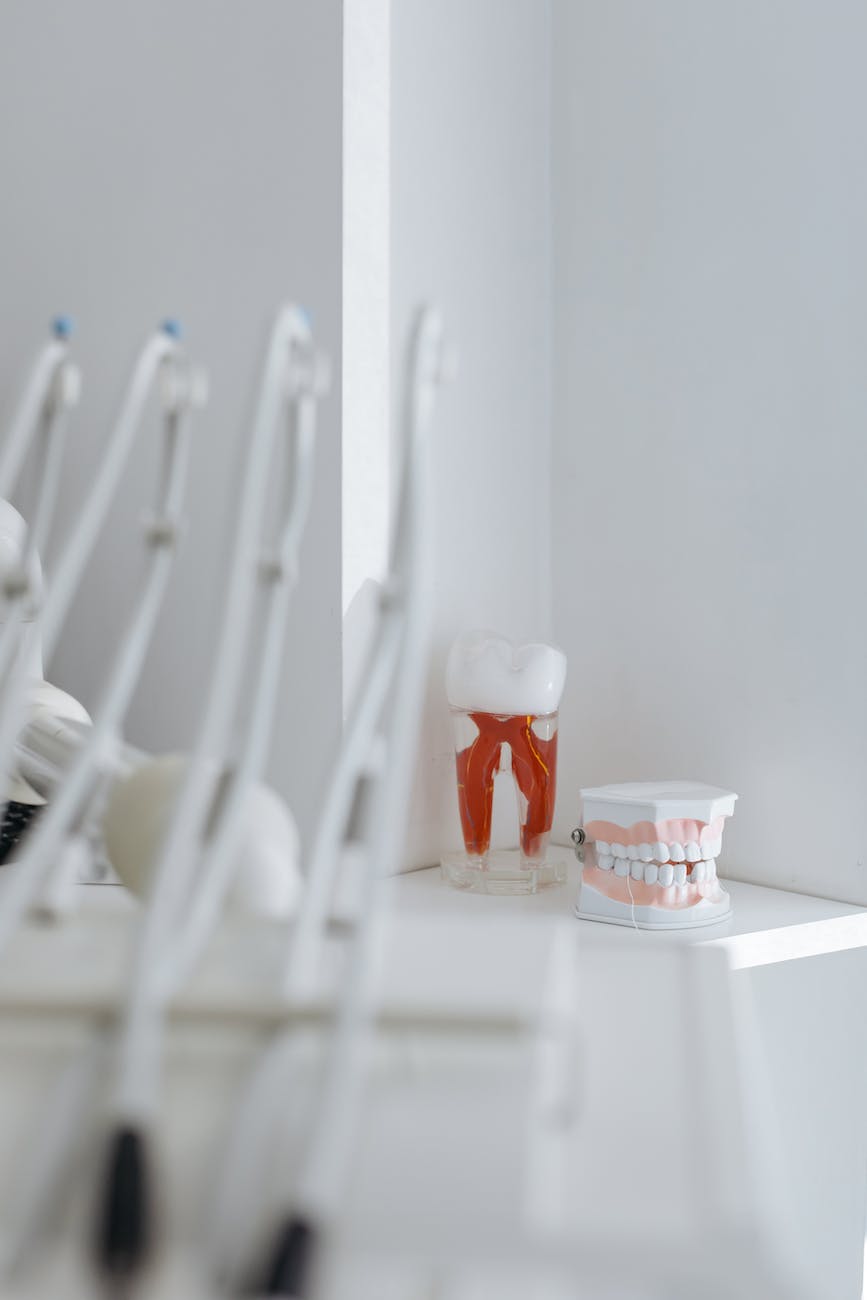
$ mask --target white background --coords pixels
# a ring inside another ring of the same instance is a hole
[[[395,379],[411,311],[426,296],[440,301],[462,365],[436,425],[438,556],[436,632],[408,862],[431,862],[457,835],[450,736],[441,680],[446,650],[461,627],[488,623],[515,637],[556,636],[569,656],[556,832],[564,839],[577,817],[577,788],[607,780],[684,775],[731,786],[742,798],[726,836],[723,869],[741,877],[867,902],[858,824],[867,774],[863,582],[867,453],[863,363],[867,350],[867,182],[862,129],[867,13],[856,3],[660,4],[400,0],[391,13],[391,330]],[[154,321],[171,312],[185,319],[190,348],[211,363],[214,399],[198,431],[190,534],[129,728],[133,739],[159,750],[188,743],[210,645],[243,428],[267,317],[286,292],[303,298],[335,363],[335,390],[324,413],[317,497],[287,671],[273,774],[309,831],[339,715],[341,262],[342,83],[341,4],[214,6],[201,0],[130,7],[92,0],[70,7],[7,0],[0,21],[0,166],[5,190],[0,219],[0,388],[7,411],[22,368],[56,309],[75,313],[86,387],[72,442],[67,501],[80,499],[136,347]],[[134,531],[152,457],[139,455],[52,671],[60,682],[92,704],[112,636],[138,573]],[[380,136],[388,86],[368,104],[379,171],[363,202],[381,204],[389,153]],[[379,395],[389,362],[367,354]],[[351,414],[375,436],[376,405]],[[378,301],[376,331],[386,329],[388,308]]]

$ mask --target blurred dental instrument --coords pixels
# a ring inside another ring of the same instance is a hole
[[[92,730],[92,722],[57,714],[52,710],[44,709],[32,714],[17,739],[13,751],[15,770],[40,798],[48,801],[60,787]],[[112,758],[112,776],[122,778],[145,763],[149,757],[145,752],[124,742],[118,742],[114,748]]]
[[[234,638],[250,626],[250,597],[258,580],[268,602],[267,632],[249,676],[256,684],[247,730],[236,763],[237,780],[233,788],[220,781],[226,805],[213,827],[213,809],[206,809],[211,841],[225,880],[239,864],[230,857],[239,833],[260,839],[252,860],[259,871],[244,872],[246,886],[238,900],[250,910],[285,911],[287,890],[275,880],[298,886],[290,868],[297,855],[291,818],[287,832],[282,800],[249,776],[261,764],[273,703],[289,585],[297,566],[297,550],[309,502],[312,468],[313,420],[312,395],[323,384],[323,363],[314,355],[299,357],[293,350],[268,383],[267,398],[278,398],[278,408],[261,410],[259,446],[263,451],[262,436],[272,438],[281,400],[289,403],[292,441],[298,472],[287,464],[286,528],[274,544],[267,540],[258,556],[245,529],[240,557],[246,561],[225,614],[226,635],[234,642],[229,648],[236,657],[239,648]],[[108,809],[97,819],[126,875],[147,874],[147,855],[156,853],[184,779],[186,762],[177,755],[155,760],[116,739],[104,756]],[[80,759],[82,744],[89,745],[87,729],[46,718],[27,724],[16,746],[16,759],[36,787],[47,794],[61,792]],[[7,1267],[14,1268],[32,1237],[46,1200],[62,1173],[76,1125],[50,1125],[33,1166],[34,1191],[24,1200],[30,1208],[5,1248]],[[81,1108],[90,1100],[79,1079],[89,1075],[83,1066],[71,1070],[69,1083],[59,1083],[56,1108],[61,1116],[70,1114],[70,1094]],[[268,460],[256,457],[257,494],[250,499],[246,524],[257,525],[269,479]],[[212,733],[214,708],[232,717],[224,676],[212,691],[206,722]],[[288,311],[278,324],[274,340],[284,348],[293,329],[304,345],[302,320]],[[142,844],[142,824],[150,820],[150,840]],[[207,778],[216,775],[204,751]],[[246,845],[240,846],[246,865],[250,859]],[[218,910],[219,897],[211,897],[212,911]]]
[[[297,580],[299,553],[309,511],[313,483],[316,401],[328,387],[326,360],[314,350],[305,313],[295,305],[282,308],[270,337],[247,466],[223,622],[199,731],[191,757],[159,756],[112,792],[105,818],[108,853],[121,878],[139,893],[153,896],[154,932],[165,937],[172,918],[183,917],[176,944],[165,953],[160,976],[167,990],[175,989],[187,974],[216,920],[238,860],[239,833],[250,820],[242,814],[251,800],[264,813],[268,792],[259,779],[269,752],[290,599]],[[271,528],[263,519],[280,445],[276,443],[279,421],[288,419],[282,470],[282,493]],[[258,851],[269,848],[261,832],[244,850],[248,871]],[[293,895],[286,902],[294,905],[299,877],[289,875]],[[133,816],[135,803],[148,810],[146,819]]]
[[[42,347],[31,370],[17,406],[0,457],[0,699],[7,695],[10,670],[16,660],[22,661],[22,671],[41,685],[43,669],[38,615],[42,592],[41,552],[50,534],[59,486],[68,416],[80,397],[80,371],[69,358],[68,343],[72,327],[68,317],[57,317],[52,324],[50,338]],[[40,802],[12,770],[6,779],[4,819],[0,834],[0,862],[5,860]],[[19,487],[23,469],[33,456],[32,488],[27,506],[29,526],[8,499]],[[69,712],[75,702],[61,691],[56,694],[59,712]],[[43,698],[53,690],[46,685],[40,692]]]
[[[72,322],[66,317],[57,317],[52,324],[51,338],[42,348],[34,364],[14,414],[0,457],[0,553],[3,575],[0,642],[0,681],[5,698],[10,688],[9,675],[13,661],[23,661],[23,671],[42,676],[42,652],[37,628],[23,635],[21,624],[35,624],[42,595],[42,574],[39,556],[50,533],[59,486],[67,420],[80,395],[80,372],[67,353]],[[36,447],[33,499],[28,508],[29,526],[7,499],[15,492],[35,443]]]
[[[238,835],[243,828],[245,807],[259,790],[259,778],[269,751],[291,594],[297,578],[300,547],[310,507],[313,478],[317,400],[327,386],[326,364],[314,347],[306,314],[291,304],[280,310],[269,340],[250,440],[223,619],[202,723],[191,759],[175,764],[165,781],[142,786],[140,769],[111,793],[105,821],[112,822],[112,802],[123,797],[125,784],[139,782],[140,793],[157,796],[148,813],[158,828],[142,852],[141,828],[134,818],[123,836],[123,817],[118,823],[112,857],[122,877],[132,861],[135,871],[148,870],[150,899],[139,931],[120,1032],[117,1072],[110,1105],[111,1131],[98,1213],[96,1263],[104,1278],[119,1285],[133,1284],[147,1258],[154,1228],[148,1134],[157,1117],[163,1016],[169,1000],[193,964],[217,920],[238,856]],[[274,525],[268,531],[263,524],[280,428],[286,422],[282,492]],[[265,843],[264,884],[269,889],[275,872],[293,871],[292,845],[283,831],[273,853]],[[248,694],[239,736],[233,747],[233,726],[245,686]],[[279,823],[274,819],[257,834],[272,837]],[[258,620],[252,616],[255,596],[260,607]]]
[[[382,880],[398,868],[406,828],[427,660],[432,582],[431,504],[427,431],[444,367],[443,327],[438,312],[425,308],[415,323],[406,385],[404,462],[387,576],[382,593],[378,624],[323,808],[297,922],[291,930],[284,988],[290,1014],[296,1000],[310,991],[320,963],[333,884],[340,867],[358,873],[360,884],[358,913],[341,974],[333,1028],[325,1050],[325,1071],[306,1128],[307,1138],[290,1197],[277,1207],[275,1230],[264,1257],[251,1272],[256,1295],[309,1297],[321,1265],[322,1247],[334,1225],[358,1125],[368,1039],[376,1008],[377,958],[382,942]],[[226,1257],[239,1240],[234,1225],[245,1217],[241,1200],[249,1186],[250,1153],[262,1152],[262,1135],[278,1131],[287,1100],[291,1105],[294,1061],[291,1025],[263,1055],[242,1098],[221,1183],[210,1252],[220,1284],[238,1284],[239,1261]]]
[[[89,723],[89,714],[72,696],[43,680],[38,618],[38,605],[42,591],[42,573],[38,553],[34,548],[25,569],[21,562],[26,549],[28,529],[24,519],[8,501],[0,499],[0,594],[8,579],[14,596],[5,602],[0,595],[0,639],[5,638],[10,661],[20,657],[26,669],[23,707],[25,716],[31,719],[39,717],[73,718]],[[27,781],[14,761],[7,770],[2,788],[3,808],[0,824],[0,866],[13,856],[44,800]],[[24,596],[25,584],[29,589],[32,599],[28,609]],[[0,699],[4,692],[0,683]]]
[[[9,498],[16,486],[37,428],[45,435],[51,422],[77,403],[80,392],[80,373],[68,356],[68,341],[72,332],[72,323],[69,317],[61,315],[52,320],[50,339],[42,348],[33,366],[11,422],[0,458],[0,498]],[[55,440],[47,436],[43,441],[50,443]]]
[[[95,711],[92,729],[60,788],[25,841],[23,853],[0,894],[0,953],[29,907],[50,884],[60,890],[83,859],[87,844],[78,832],[117,738],[150,642],[170,574],[178,532],[186,471],[190,411],[201,401],[203,382],[186,361],[178,343],[178,327],[170,322],[152,336],[141,351],[92,488],[60,558],[55,577],[44,598],[42,614],[43,645],[49,656],[71,604],[132,448],[151,388],[160,379],[164,422],[162,460],[154,515],[146,524],[147,573],[139,599],[128,620]],[[17,738],[26,719],[28,693],[26,665],[21,658],[11,667],[0,709],[0,759],[8,771]],[[52,882],[52,873],[60,871],[61,880]]]

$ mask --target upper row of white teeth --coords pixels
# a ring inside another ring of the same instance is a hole
[[[666,844],[661,842],[634,844],[629,845],[596,841],[596,850],[598,857],[611,856],[618,859],[639,860],[643,862],[673,863],[686,862],[692,863],[718,857],[721,851],[722,839],[718,838],[701,846],[696,842]]]
[[[611,855],[597,855],[597,862],[600,869],[605,870],[613,869],[616,876],[623,877],[630,876],[637,881],[643,880],[645,884],[666,886],[686,884],[688,880],[693,883],[700,883],[706,880],[712,880],[716,875],[716,860],[712,859],[689,864],[685,862],[660,864],[653,862],[645,864],[637,860],[631,861],[625,858],[616,858]]]

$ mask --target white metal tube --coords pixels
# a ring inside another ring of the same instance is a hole
[[[152,336],[140,353],[91,489],[67,540],[53,580],[44,600],[41,621],[44,657],[49,658],[77,590],[129,456],[150,390],[163,360],[178,351],[174,333],[165,328]],[[25,720],[27,683],[30,667],[26,657],[20,654],[10,667],[0,699],[0,770],[7,769],[15,740]]]
[[[69,411],[78,399],[78,373],[69,360],[66,339],[69,329],[67,321],[59,320],[55,325],[55,338],[43,348],[32,371],[11,427],[0,462],[0,498],[7,499],[16,487],[33,439],[40,433],[39,463],[35,473],[35,498],[25,530],[17,574],[8,576],[1,598],[4,621],[0,634],[0,679],[3,683],[3,699],[13,698],[16,687],[8,678],[17,657],[23,660],[22,673],[30,669],[28,638],[22,634],[22,623],[34,619],[36,594],[31,588],[30,578],[34,563],[49,534],[60,481],[64,433]]]
[[[435,387],[441,374],[442,330],[437,314],[424,311],[417,322],[405,417],[407,434],[402,486],[379,625],[342,743],[340,755],[322,813],[301,912],[293,928],[284,988],[289,1005],[308,988],[318,964],[330,894],[340,857],[349,843],[360,857],[365,877],[364,899],[343,978],[335,1032],[327,1057],[324,1084],[317,1097],[291,1209],[318,1227],[334,1215],[354,1134],[364,1075],[365,1047],[376,1008],[376,960],[380,919],[378,889],[381,873],[395,869],[402,846],[425,671],[430,599],[429,481],[425,435]],[[238,1112],[230,1156],[242,1139],[256,1147],[264,1129],[277,1121],[271,1102],[291,1094],[291,1070],[295,1059],[291,1024],[263,1055],[246,1088]],[[221,1181],[216,1223],[225,1223],[238,1203],[232,1183],[234,1171],[230,1163]],[[367,779],[374,787],[361,826],[347,827],[352,802]],[[372,762],[380,740],[383,762]]]
[[[149,537],[149,563],[143,591],[127,622],[97,706],[92,727],[72,763],[67,776],[28,837],[17,870],[2,897],[0,912],[0,953],[24,914],[38,895],[67,834],[81,816],[106,755],[111,748],[141,672],[171,572],[174,556],[173,540],[168,536]],[[172,527],[185,482],[188,453],[188,402],[167,413],[160,499],[157,503],[158,526]],[[148,390],[139,387],[134,410],[140,414]],[[129,403],[125,411],[134,431]],[[141,364],[136,370],[136,379],[141,379]],[[157,371],[149,367],[151,381]],[[159,356],[168,355],[161,346]],[[152,355],[155,350],[150,347],[145,352]]]
[[[0,457],[0,498],[7,499],[11,496],[19,477],[30,446],[34,426],[50,398],[58,368],[66,361],[68,350],[66,341],[69,331],[68,323],[59,318],[54,327],[54,336],[42,349],[32,369],[13,417]]]
[[[83,508],[62,550],[50,590],[44,604],[42,623],[45,655],[49,658],[78,588],[134,445],[148,397],[163,361],[178,354],[175,326],[167,325],[150,338],[139,355],[120,410]]]
[[[418,319],[413,344],[413,365],[407,396],[408,432],[400,506],[391,551],[391,571],[403,634],[389,715],[379,722],[387,738],[386,761],[378,778],[364,834],[366,850],[364,896],[343,980],[343,993],[323,1086],[310,1130],[312,1137],[297,1183],[297,1203],[304,1212],[327,1218],[336,1209],[355,1130],[363,1085],[365,1049],[375,1009],[382,914],[378,905],[383,874],[396,870],[405,832],[426,667],[431,604],[430,492],[426,435],[434,388],[440,379],[442,327],[438,314],[425,310]]]
[[[156,1078],[156,1062],[143,1062],[146,1052],[159,1050],[158,1010],[189,967],[215,918],[231,867],[231,854],[245,787],[263,762],[276,690],[289,591],[286,576],[297,567],[297,553],[311,500],[315,375],[292,378],[293,350],[311,351],[311,338],[306,316],[292,304],[282,309],[271,332],[251,439],[223,622],[200,733],[153,874],[153,890],[138,940],[121,1045],[116,1110],[140,1118],[151,1103],[146,1096],[148,1081]],[[277,426],[286,401],[298,405],[296,457],[291,467],[291,488],[277,560],[285,569],[282,583],[271,583],[270,614],[259,667],[259,687],[239,765],[238,780],[218,821],[216,850],[212,858],[204,838],[216,788],[215,760],[225,749],[240,690],[252,601],[261,562],[257,546]],[[191,916],[181,915],[194,883],[199,896]]]
[[[271,333],[260,388],[260,395],[254,421],[232,556],[230,578],[216,658],[208,692],[204,718],[167,833],[154,866],[152,895],[138,943],[131,997],[148,984],[154,957],[178,914],[194,878],[198,862],[197,843],[214,791],[214,757],[224,751],[239,689],[254,584],[251,579],[262,507],[266,496],[274,430],[283,400],[287,358],[294,343],[309,344],[310,334],[305,315],[292,304],[281,309]]]
[[[283,662],[288,613],[298,571],[300,546],[312,498],[315,442],[315,416],[313,398],[303,391],[292,399],[294,422],[293,451],[286,468],[287,491],[277,544],[272,555],[266,548],[260,559],[259,582],[264,587],[266,608],[257,664],[250,669],[254,685],[245,732],[233,762],[230,779],[204,851],[193,896],[183,922],[177,926],[178,942],[165,953],[160,966],[162,995],[168,998],[186,977],[216,923],[231,878],[244,806],[253,782],[260,777],[269,751],[275,716],[275,704]]]

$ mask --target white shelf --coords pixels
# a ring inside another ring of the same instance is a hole
[[[481,1267],[494,1257],[517,1268],[521,1252],[587,1270],[599,1296],[619,1293],[649,1272],[666,1277],[673,1260],[698,1294],[712,1253],[744,1269],[744,1280],[718,1277],[720,1295],[805,1296],[786,1278],[789,1236],[776,1221],[780,1202],[756,1094],[720,952],[689,952],[687,946],[728,947],[814,933],[816,927],[863,927],[867,913],[856,907],[735,883],[733,920],[703,931],[648,934],[573,918],[579,866],[573,862],[568,886],[533,896],[482,896],[454,891],[433,868],[393,880],[394,910],[385,948],[383,1017],[393,1028],[379,1046],[343,1234],[347,1260],[400,1258],[411,1269],[434,1264],[444,1241],[456,1266]],[[222,927],[171,1021],[165,1050],[166,1100],[161,1127],[171,1217],[179,1241],[191,1241],[239,1084],[259,1046],[286,940],[278,926],[237,924]],[[55,930],[29,925],[12,941],[0,996],[0,1022],[7,1064],[0,1077],[5,1124],[0,1126],[0,1163],[8,1172],[19,1158],[15,1135],[38,1131],[36,1100],[116,1001],[127,964],[135,906],[121,888],[87,886],[80,911]],[[549,987],[552,955],[559,950],[568,960],[556,967],[557,985],[580,1005],[580,1054],[555,1058],[564,1099],[574,1101],[576,1121],[559,1121],[530,1148],[526,1110],[543,1057],[523,1033],[485,1039],[476,1029],[453,1038],[424,1030],[429,1010],[532,1025]],[[63,1249],[40,1260],[27,1295],[52,1294],[47,1272],[65,1262],[70,1297],[89,1295],[90,1277],[77,1251],[85,1232],[81,1206],[69,1205],[59,1241]],[[169,1282],[179,1260],[170,1251],[159,1267],[154,1296],[178,1294]],[[757,1291],[758,1244],[767,1242],[775,1263]]]
[[[613,1062],[637,1040],[645,1018],[660,1004],[659,960],[689,956],[689,948],[723,950],[730,968],[744,973],[733,980],[742,1010],[752,1007],[755,1054],[763,1057],[783,1179],[788,1185],[790,1238],[797,1247],[797,1273],[806,1293],[852,1300],[860,1296],[865,1206],[864,1162],[867,1157],[867,1127],[862,1106],[867,1077],[867,1056],[862,1035],[854,1031],[867,1014],[867,909],[806,895],[734,881],[724,881],[734,903],[731,919],[702,929],[653,933],[572,918],[580,869],[572,854],[568,884],[534,896],[488,896],[457,892],[442,879],[438,868],[407,874],[395,883],[395,904],[400,917],[422,914],[467,925],[477,918],[487,937],[507,921],[525,920],[552,926],[570,916],[575,933],[582,1005],[588,1014],[584,1028],[600,1070],[615,1081],[624,1073],[643,1080],[650,1055],[621,1069]],[[626,1162],[611,1158],[626,1182]],[[680,1100],[664,1120],[673,1126]],[[710,1166],[705,1159],[698,1163],[702,1178]],[[634,1002],[644,1007],[633,1019]],[[480,937],[480,953],[488,940]]]
[[[867,946],[867,909],[821,898],[742,882],[722,881],[733,899],[733,916],[718,924],[691,930],[655,932],[641,931],[574,918],[582,946],[601,944],[607,949],[623,946],[657,947],[661,944],[712,944],[725,948],[733,966],[738,968]],[[568,882],[561,888],[547,890],[535,895],[481,895],[456,890],[444,881],[438,867],[409,873],[395,881],[394,905],[400,914],[421,913],[465,919],[476,917],[486,925],[521,916],[550,919],[552,923],[570,916],[578,893],[580,868],[571,850],[563,848],[571,859]]]

